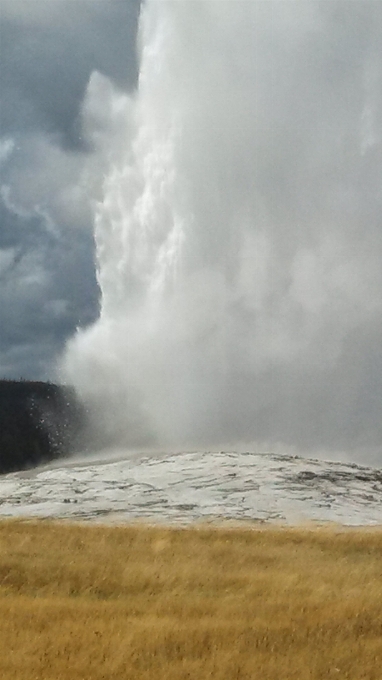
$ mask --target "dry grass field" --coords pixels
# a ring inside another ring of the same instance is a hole
[[[201,527],[189,529],[140,526],[117,527],[46,522],[0,521],[0,679],[5,680],[258,680],[304,680],[317,679],[382,680],[382,530],[363,530]]]

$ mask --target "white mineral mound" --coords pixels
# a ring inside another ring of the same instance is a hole
[[[185,523],[201,520],[248,520],[297,524],[308,521],[334,522],[346,525],[382,525],[382,471],[353,463],[332,462],[266,453],[236,452],[208,452],[196,451],[131,457],[107,462],[65,462],[27,472],[10,474],[0,478],[0,515],[4,517],[21,517],[58,518],[122,522],[143,519],[150,522]]]

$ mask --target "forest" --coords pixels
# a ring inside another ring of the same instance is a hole
[[[0,474],[31,468],[43,463],[68,455],[78,446],[85,419],[85,410],[79,402],[72,388],[47,382],[19,380],[0,380]]]

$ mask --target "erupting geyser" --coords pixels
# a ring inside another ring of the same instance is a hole
[[[101,304],[99,321],[72,339],[65,357],[66,374],[91,406],[101,443],[131,446],[177,446],[259,441],[315,450],[351,450],[376,455],[382,434],[380,411],[382,380],[380,341],[382,336],[381,123],[381,10],[379,3],[259,2],[167,2],[150,0],[143,5],[140,23],[140,72],[137,92],[127,97],[99,74],[93,74],[84,105],[84,120],[90,135],[101,119],[107,134],[92,137],[106,170],[102,198],[96,206],[95,229]]]

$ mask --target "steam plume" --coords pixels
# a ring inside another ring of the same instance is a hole
[[[377,455],[382,432],[380,412],[382,381],[380,342],[382,336],[381,123],[381,9],[379,3],[303,2],[160,2],[149,0],[141,11],[140,34],[141,66],[137,92],[132,98],[120,92],[98,74],[93,74],[84,108],[84,120],[108,168],[95,216],[99,284],[102,296],[100,318],[92,328],[78,334],[69,345],[65,360],[66,373],[94,408],[104,441],[133,446],[176,446],[260,441],[314,451],[321,449],[356,451],[358,456]],[[107,136],[102,139],[95,133],[99,119],[106,120]]]

